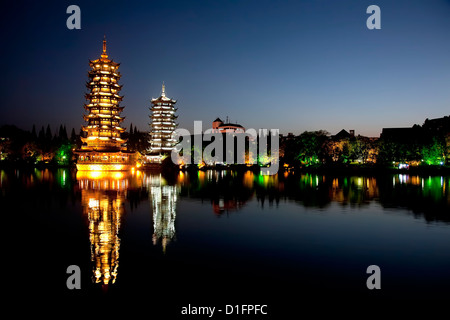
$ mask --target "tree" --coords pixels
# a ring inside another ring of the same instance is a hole
[[[72,144],[76,144],[77,140],[77,136],[76,135],[75,130],[73,127],[71,133],[70,141]]]
[[[286,137],[288,138],[284,138],[280,139],[280,157],[281,157],[280,161],[285,164],[289,166],[296,166],[300,165],[298,157],[299,144],[299,140],[298,137]],[[255,158],[256,158],[256,154],[251,156]]]
[[[35,141],[37,140],[37,135],[35,125],[34,123],[32,129],[31,134],[32,140]]]
[[[64,124],[64,127],[61,125],[60,125],[58,137],[59,141],[64,142],[68,140],[68,138],[66,128]]]
[[[7,138],[1,138],[0,141],[0,161],[2,161],[6,160],[11,152],[11,141]]]
[[[22,159],[30,163],[34,163],[39,155],[40,153],[40,151],[35,142],[31,141],[30,141],[26,143],[25,144],[22,149]]]
[[[433,137],[431,142],[428,144],[422,147],[422,160],[428,165],[438,165],[443,164],[445,163],[445,159],[446,147],[445,141],[436,137]]]
[[[369,161],[369,157],[377,152],[374,148],[374,146],[371,141],[367,138],[365,137],[359,136],[350,142],[350,158],[354,161],[358,161],[362,163],[365,163]],[[374,162],[374,159],[370,159],[370,162]]]
[[[325,150],[324,145],[328,139],[327,132],[321,130],[310,132],[306,131],[302,133],[299,137],[299,141],[297,159],[303,164],[307,166],[321,162],[325,156],[323,151]]]
[[[343,163],[348,163],[350,161],[351,155],[351,149],[348,141],[344,141],[342,149],[342,153],[341,158]]]
[[[40,132],[39,130],[38,140],[42,143],[44,142],[45,138],[45,131],[44,126],[42,126]]]
[[[52,138],[52,134],[51,129],[49,124],[48,124],[45,135],[45,140],[46,138],[47,142],[51,142]]]
[[[72,150],[73,146],[71,143],[67,142],[65,143],[64,143],[56,150],[55,155],[55,160],[58,165],[67,165],[69,164],[72,157]]]
[[[398,144],[394,142],[385,140],[381,140],[379,146],[379,151],[378,155],[377,162],[383,164],[390,164],[397,159],[396,155],[398,152]]]

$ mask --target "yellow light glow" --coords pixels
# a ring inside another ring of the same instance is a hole
[[[99,164],[81,163],[77,163],[77,170],[80,171],[101,171],[99,172],[106,171],[120,171],[132,169],[130,164],[117,164],[111,163]]]
[[[123,173],[119,172],[115,172],[113,175],[113,178],[116,179],[122,179],[124,177]]]
[[[96,199],[90,198],[88,204],[89,208],[98,208],[99,206],[99,201]]]
[[[102,170],[102,166],[100,165],[92,165],[91,168],[92,171],[97,171],[97,172]]]
[[[100,180],[104,182],[109,180],[113,180],[110,182],[117,180],[121,180],[125,178],[126,176],[123,171],[78,171],[76,175],[77,180]]]

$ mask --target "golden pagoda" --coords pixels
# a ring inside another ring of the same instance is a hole
[[[120,64],[109,59],[106,50],[106,38],[103,41],[103,51],[100,58],[89,62],[91,69],[88,74],[90,80],[85,84],[90,92],[85,95],[87,102],[84,107],[89,113],[83,117],[87,124],[81,128],[86,133],[86,137],[81,137],[82,143],[81,149],[76,152],[78,155],[77,166],[77,170],[127,170],[133,167],[136,163],[136,153],[127,151],[124,145],[126,141],[120,135],[126,130],[120,126],[125,117],[119,116],[124,108],[119,105],[123,97],[119,95],[122,86],[117,83],[121,76],[118,70]]]

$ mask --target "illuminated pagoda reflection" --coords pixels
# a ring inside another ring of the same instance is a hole
[[[81,190],[81,199],[84,217],[87,217],[89,226],[89,236],[91,245],[92,277],[93,282],[106,285],[115,283],[118,274],[120,241],[119,232],[121,224],[121,220],[124,214],[124,204],[126,192],[130,184],[127,174],[120,172],[111,172],[77,171],[77,177],[78,185]]]
[[[133,167],[136,161],[136,154],[132,152],[128,152],[124,146],[126,141],[120,135],[126,130],[120,126],[124,118],[120,115],[124,108],[119,105],[123,97],[119,95],[122,86],[117,83],[121,76],[118,70],[120,64],[109,59],[106,50],[106,39],[103,40],[103,51],[100,58],[89,62],[91,69],[88,74],[89,80],[86,85],[90,92],[86,94],[87,103],[83,107],[89,112],[83,119],[89,123],[81,128],[85,132],[86,136],[81,138],[83,144],[80,150],[75,151],[78,155],[77,164],[77,170],[127,170]]]
[[[177,204],[178,188],[174,185],[167,185],[164,179],[159,175],[152,176],[148,176],[146,181],[148,186],[150,199],[152,207],[153,225],[153,244],[156,245],[161,242],[164,253],[168,244],[174,238],[175,234],[176,204]]]

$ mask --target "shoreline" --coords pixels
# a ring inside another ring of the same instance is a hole
[[[450,167],[444,166],[427,166],[411,167],[408,169],[400,169],[392,167],[378,166],[363,166],[357,165],[337,166],[333,166],[321,165],[323,166],[305,167],[292,167],[288,168],[280,167],[278,174],[285,172],[295,174],[307,173],[336,175],[363,174],[397,174],[420,175],[450,175]],[[177,167],[166,167],[162,166],[159,168],[149,168],[141,167],[139,171],[182,171],[191,172],[212,170],[219,171],[235,171],[240,172],[249,171],[258,172],[265,167],[240,165],[235,165],[215,167],[211,166],[199,168],[195,165],[181,169]],[[0,169],[4,170],[19,169],[65,169],[76,170],[76,164],[60,166],[62,165],[46,164],[39,165],[23,164],[0,163]]]

